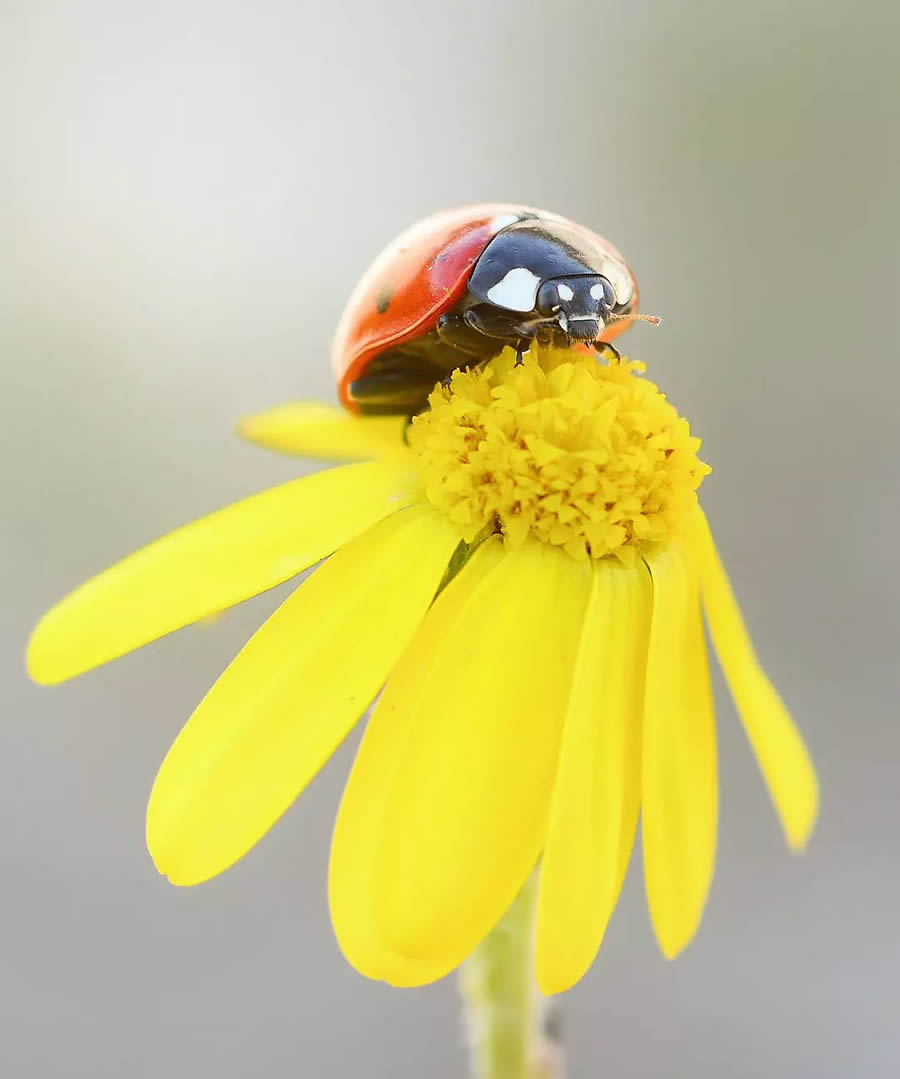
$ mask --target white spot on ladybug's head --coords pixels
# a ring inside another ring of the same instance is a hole
[[[492,234],[496,234],[505,228],[519,220],[519,215],[512,213],[508,213],[499,215],[490,220],[489,225]]]
[[[604,299],[604,291],[601,283],[597,283],[590,288],[590,296],[596,300]]]
[[[496,306],[515,311],[528,312],[534,308],[541,279],[525,267],[517,267],[508,271],[501,280],[487,291],[487,298]]]
[[[560,283],[557,287],[558,294],[562,300],[569,301],[574,298],[574,292],[571,287],[564,283]]]

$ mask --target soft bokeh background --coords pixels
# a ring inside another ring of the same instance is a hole
[[[665,317],[660,330],[638,326],[625,340],[705,438],[706,503],[764,659],[807,734],[822,775],[822,822],[806,857],[789,856],[721,682],[722,850],[707,915],[695,944],[673,965],[660,958],[651,937],[637,860],[596,966],[563,1003],[574,1077],[892,1077],[900,1070],[897,661],[898,409],[900,377],[897,352],[900,8],[894,3],[571,2],[161,2],[19,0],[0,4],[2,135],[2,536],[0,810],[0,1072],[11,1077],[460,1077],[467,1067],[452,979],[423,991],[396,992],[358,977],[340,958],[326,915],[325,873],[330,827],[353,747],[348,744],[277,828],[234,870],[206,886],[181,892],[157,876],[143,846],[143,805],[160,758],[195,703],[279,597],[273,593],[53,691],[28,685],[21,660],[29,628],[51,601],[132,548],[199,514],[290,477],[306,466],[240,444],[230,433],[236,417],[300,395],[332,399],[327,346],[344,298],[369,258],[401,228],[432,209],[483,199],[516,199],[555,209],[605,232],[630,257],[648,310]]]

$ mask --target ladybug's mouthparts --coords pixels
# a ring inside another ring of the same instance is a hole
[[[583,341],[592,341],[597,339],[602,333],[605,327],[604,320],[596,315],[568,315],[561,313],[558,317],[558,323],[562,331],[570,340]]]

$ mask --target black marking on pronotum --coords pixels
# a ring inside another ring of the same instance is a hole
[[[376,295],[375,302],[378,313],[383,315],[388,311],[394,292],[393,286],[383,284]]]

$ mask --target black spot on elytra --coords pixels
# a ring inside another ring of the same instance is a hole
[[[375,298],[376,309],[378,313],[383,315],[388,311],[394,292],[393,286],[387,285],[382,285],[378,291]]]

